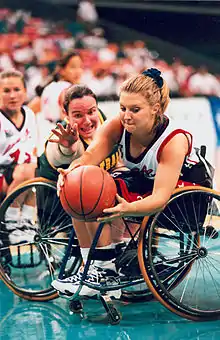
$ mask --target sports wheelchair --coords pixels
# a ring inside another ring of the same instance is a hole
[[[117,289],[121,289],[122,293],[120,300],[124,302],[144,302],[156,299],[171,311],[182,317],[195,321],[214,320],[220,318],[220,235],[218,229],[220,229],[220,193],[208,188],[197,186],[190,186],[176,189],[169,201],[162,211],[150,217],[146,216],[140,220],[124,219],[127,231],[130,235],[130,242],[125,246],[119,248],[115,266],[124,274],[119,285],[115,286],[100,285],[98,295],[105,308],[110,324],[116,324],[120,322],[121,316],[115,305],[106,292]],[[79,246],[72,225],[71,218],[64,211],[57,196],[56,183],[43,178],[39,177],[25,182],[18,187],[1,203],[0,210],[0,277],[12,292],[25,299],[36,301],[46,301],[58,298],[58,294],[50,285],[53,279],[67,277],[76,273],[82,262]],[[34,200],[34,211],[31,230],[20,225],[22,221],[18,219],[16,223],[19,233],[24,232],[26,241],[10,243],[10,231],[7,227],[6,214],[9,207],[22,207],[26,195],[31,195]],[[95,248],[104,226],[101,222],[92,244],[82,279],[82,285],[91,262],[95,257]],[[82,311],[82,304],[78,292],[70,298],[70,310],[74,312]],[[131,222],[139,225],[134,233],[130,227]],[[85,283],[92,287],[92,283]]]

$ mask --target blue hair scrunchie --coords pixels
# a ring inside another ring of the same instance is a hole
[[[151,69],[147,69],[147,70],[142,72],[143,75],[150,77],[153,79],[159,88],[162,88],[163,84],[163,78],[161,77],[161,73],[158,69],[154,68],[149,68]]]

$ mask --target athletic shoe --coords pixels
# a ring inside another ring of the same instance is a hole
[[[10,244],[13,245],[23,243],[27,243],[34,242],[34,237],[36,234],[36,229],[33,225],[31,221],[27,219],[22,219],[24,220],[17,221],[9,220],[5,221],[5,228],[7,231]]]
[[[99,294],[99,289],[100,285],[105,285],[109,286],[113,285],[117,285],[120,283],[119,276],[115,271],[108,269],[103,270],[102,268],[91,265],[88,272],[86,277],[85,282],[90,283],[98,287],[97,289],[88,287],[83,285],[79,294],[81,296],[91,297]],[[82,275],[85,267],[80,267],[78,273],[70,277],[63,279],[54,280],[51,285],[54,288],[61,293],[65,295],[75,294],[79,288],[81,284]],[[108,291],[108,295],[116,299],[119,299],[121,295],[121,290],[120,289],[116,290]]]

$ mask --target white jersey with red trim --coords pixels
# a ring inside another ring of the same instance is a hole
[[[44,118],[51,121],[55,122],[60,119],[61,114],[60,116],[61,110],[59,100],[60,95],[64,89],[66,89],[71,86],[71,83],[66,81],[59,81],[57,82],[53,81],[53,82],[46,86],[41,96],[41,112]]]
[[[193,139],[191,133],[182,129],[178,128],[170,119],[168,125],[162,133],[149,149],[143,152],[140,156],[136,158],[132,158],[129,151],[130,139],[130,134],[126,133],[126,130],[124,129],[121,140],[119,145],[122,156],[123,161],[125,166],[130,169],[136,170],[136,169],[144,173],[147,178],[154,180],[160,157],[162,150],[167,143],[177,134],[182,133],[186,136],[189,142],[189,148],[187,156],[186,155],[184,166],[189,167],[199,162],[199,160],[193,146]]]
[[[32,110],[26,106],[22,106],[21,110],[24,116],[24,120],[21,128],[17,128],[13,122],[0,110],[0,167],[8,166],[13,163],[21,164],[25,163],[36,162],[36,158],[34,155],[34,149],[37,144],[37,135],[36,133],[37,129],[35,116]]]

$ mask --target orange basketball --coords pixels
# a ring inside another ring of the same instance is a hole
[[[91,166],[80,166],[69,173],[65,178],[64,185],[61,190],[60,195],[61,203],[65,211],[77,220],[86,221],[95,221],[97,217],[101,216],[104,209],[114,206],[116,193],[117,191],[115,182],[108,172],[97,166],[89,165]]]

